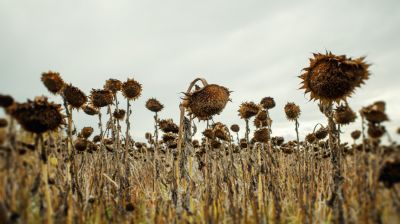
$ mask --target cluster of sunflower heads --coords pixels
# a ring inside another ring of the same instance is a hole
[[[310,98],[313,100],[319,100],[321,104],[329,104],[333,102],[339,102],[344,100],[352,94],[356,88],[361,86],[369,77],[370,74],[368,70],[370,65],[364,62],[364,57],[354,59],[346,57],[345,55],[335,55],[330,52],[326,52],[325,54],[313,54],[314,58],[310,58],[310,63],[309,67],[303,69],[305,72],[298,77],[302,79],[302,85],[301,89],[305,89],[305,93],[310,93]]]
[[[158,120],[158,126],[164,133],[162,137],[162,141],[168,148],[173,149],[177,148],[178,140],[179,127],[174,123],[172,119],[161,119],[163,120]]]
[[[183,98],[182,105],[189,113],[189,115],[192,115],[200,120],[208,120],[212,118],[212,116],[216,115],[221,113],[225,107],[228,101],[230,101],[229,96],[230,98],[230,91],[226,88],[222,86],[214,84],[208,84],[201,88],[196,88],[193,92],[185,93],[185,97]]]

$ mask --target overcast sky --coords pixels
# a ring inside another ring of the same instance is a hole
[[[286,120],[282,109],[288,100],[301,106],[300,129],[302,136],[312,130],[317,122],[326,123],[325,118],[319,111],[316,102],[308,101],[309,96],[299,89],[301,69],[308,66],[308,58],[315,52],[331,51],[336,54],[345,54],[352,57],[367,56],[366,60],[370,63],[371,78],[352,97],[349,102],[355,111],[377,100],[387,101],[387,112],[391,120],[387,127],[393,137],[399,141],[395,131],[400,124],[399,84],[400,28],[400,1],[349,1],[345,0],[329,1],[231,1],[149,1],[108,1],[102,0],[34,1],[0,0],[0,93],[13,95],[20,102],[37,95],[49,94],[40,81],[40,73],[51,70],[60,72],[64,80],[82,89],[88,94],[91,88],[101,88],[108,77],[123,80],[133,78],[143,85],[142,97],[133,103],[132,134],[137,140],[153,128],[153,117],[144,106],[146,99],[156,96],[165,106],[159,117],[178,119],[178,107],[180,98],[190,82],[197,77],[205,77],[208,82],[223,85],[233,91],[230,102],[221,115],[215,117],[214,121],[222,121],[229,125],[235,123],[245,125],[236,114],[241,102],[251,100],[258,102],[262,97],[270,96],[275,98],[277,105],[271,112],[273,120],[273,135],[281,135],[288,139],[293,139],[295,135],[293,123]],[[77,128],[89,125],[96,126],[97,119],[75,112]],[[343,134],[348,139],[350,131],[360,127],[360,118],[355,124],[347,127],[348,132]],[[49,97],[59,103],[59,97]]]

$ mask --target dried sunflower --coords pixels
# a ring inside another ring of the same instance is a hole
[[[45,86],[51,93],[56,94],[60,92],[64,86],[65,84],[59,73],[50,71],[48,72],[42,73],[41,81],[42,81]]]
[[[39,134],[43,133],[47,131],[55,130],[65,123],[63,115],[60,113],[61,109],[60,105],[48,102],[46,97],[38,97],[33,101],[29,100],[25,103],[17,103],[11,114],[19,123],[24,129],[30,132]]]
[[[64,87],[63,92],[64,97],[68,104],[75,108],[79,108],[87,102],[87,98],[86,96],[80,89],[69,84]]]
[[[259,112],[260,108],[260,107],[253,102],[245,102],[241,104],[239,110],[238,109],[239,115],[242,119],[248,119],[254,116]]]
[[[185,96],[182,104],[188,111],[192,115],[200,120],[209,120],[213,116],[222,112],[226,105],[229,100],[230,92],[227,88],[214,84],[209,84],[202,88],[198,88],[194,91],[190,93]]]
[[[113,102],[113,93],[109,90],[92,89],[90,97],[92,105],[98,108],[105,107],[112,104]]]
[[[146,105],[145,105],[147,109],[151,111],[156,113],[161,111],[164,107],[158,100],[154,98],[149,98],[151,99],[147,100]]]
[[[331,102],[335,102],[339,103],[341,100],[345,100],[356,88],[361,86],[370,76],[368,69],[370,65],[364,62],[364,57],[362,57],[355,59],[348,58],[344,55],[337,56],[328,51],[326,54],[314,54],[314,58],[310,58],[310,66],[304,69],[305,73],[304,73],[298,77],[303,80],[301,89],[304,89],[306,93],[310,92],[312,100],[318,100],[323,104],[327,104]]]
[[[139,83],[133,79],[128,79],[127,81],[122,84],[122,94],[129,100],[135,100],[140,96],[142,91],[142,87],[140,83]]]

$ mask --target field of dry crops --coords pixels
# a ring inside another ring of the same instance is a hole
[[[148,99],[145,106],[154,118],[154,129],[145,134],[146,142],[140,142],[129,135],[134,127],[130,125],[131,103],[140,97],[143,86],[134,79],[123,81],[112,79],[106,80],[103,89],[93,89],[88,96],[82,90],[64,81],[58,72],[42,73],[41,80],[48,92],[57,96],[62,104],[52,103],[42,95],[26,102],[15,102],[12,96],[0,94],[0,105],[7,116],[0,119],[0,223],[400,223],[400,147],[389,136],[397,133],[389,133],[384,125],[389,119],[385,112],[385,102],[379,101],[364,107],[356,114],[346,100],[369,78],[369,65],[361,58],[353,59],[328,53],[314,54],[309,65],[299,77],[303,90],[298,94],[308,93],[318,106],[326,118],[326,124],[316,124],[314,130],[303,139],[299,138],[298,130],[301,105],[290,102],[282,109],[293,126],[293,132],[297,134],[297,140],[287,141],[282,137],[272,135],[272,119],[269,112],[276,107],[273,97],[264,97],[258,102],[244,101],[236,111],[223,111],[230,98],[229,88],[216,84],[208,84],[207,80],[198,78],[191,82],[182,97],[179,121],[158,117],[164,105],[154,98]],[[90,116],[98,117],[98,124],[76,131],[74,115],[78,109]],[[360,129],[351,132],[352,142],[342,142],[340,127],[355,121],[357,116],[361,117]],[[238,112],[245,125],[221,123],[213,119],[214,114]],[[206,122],[206,130],[197,130],[197,122]],[[245,136],[239,136],[239,129],[245,130]]]

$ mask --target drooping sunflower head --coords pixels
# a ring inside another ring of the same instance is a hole
[[[255,103],[250,101],[251,102],[245,102],[240,105],[238,112],[239,112],[239,116],[243,119],[248,119],[258,114],[260,107],[256,104]]]
[[[179,127],[174,123],[172,119],[162,119],[164,120],[159,120],[158,123],[159,128],[165,133],[170,132],[174,133],[178,133],[179,131]]]
[[[262,128],[257,130],[254,132],[254,140],[257,142],[263,143],[267,143],[270,137],[269,130],[266,128]]]
[[[74,108],[79,108],[87,102],[87,98],[83,91],[76,87],[71,84],[67,85],[63,88],[63,95],[68,104],[72,106]]]
[[[6,95],[0,94],[0,107],[6,108],[11,106],[14,102],[14,100],[12,96],[8,95]]]
[[[122,84],[122,94],[129,100],[135,100],[141,95],[142,89],[142,85],[133,79],[128,79],[127,81]]]
[[[107,90],[111,91],[114,94],[121,90],[122,86],[122,82],[120,80],[114,79],[108,79],[104,85],[104,89]]]
[[[336,108],[334,114],[334,119],[337,124],[346,125],[350,124],[350,123],[354,122],[357,117],[355,113],[349,106],[345,106],[341,105]]]
[[[42,73],[41,81],[42,81],[45,86],[51,93],[56,94],[60,92],[64,86],[65,84],[59,73],[50,71],[48,72]]]
[[[161,111],[164,107],[158,100],[154,98],[149,98],[151,99],[147,100],[145,105],[147,109],[151,111],[156,113]]]
[[[112,91],[104,89],[105,90],[97,89],[92,89],[91,93],[90,98],[92,105],[98,108],[105,107],[112,104],[113,102],[113,95]]]
[[[114,110],[113,115],[114,118],[119,120],[123,120],[125,116],[126,112],[124,109],[117,109],[119,110]]]
[[[241,130],[240,129],[239,125],[235,124],[234,124],[232,125],[231,125],[230,129],[232,129],[230,130],[234,132],[237,133]]]
[[[301,89],[304,89],[306,94],[310,92],[310,98],[313,100],[318,100],[323,104],[327,104],[333,102],[339,102],[346,99],[356,88],[361,86],[369,77],[370,74],[368,70],[370,65],[364,62],[364,57],[362,57],[355,59],[348,58],[344,55],[337,56],[328,51],[326,54],[314,54],[314,58],[311,58],[309,67],[305,68],[303,74],[298,77],[303,80]]]
[[[25,103],[17,103],[12,110],[11,114],[18,122],[24,129],[30,132],[40,134],[49,131],[55,130],[65,123],[64,118],[60,111],[61,111],[61,105],[55,104],[51,102],[48,102],[46,97],[36,97],[34,101],[29,100]]]
[[[99,110],[92,105],[88,104],[84,105],[82,107],[83,110],[86,114],[91,116],[99,114]]]
[[[359,139],[361,135],[361,131],[360,130],[356,130],[352,132],[351,133],[351,137],[355,140]]]
[[[385,112],[385,103],[382,101],[378,101],[373,104],[366,107],[363,107],[360,111],[361,116],[362,116],[368,121],[372,123],[379,123],[390,120]]]
[[[193,115],[200,120],[209,120],[213,116],[221,113],[224,108],[229,100],[230,92],[227,88],[214,84],[210,84],[203,87],[204,88],[199,88],[192,92],[186,95],[183,101],[182,105],[188,110],[189,114]]]

